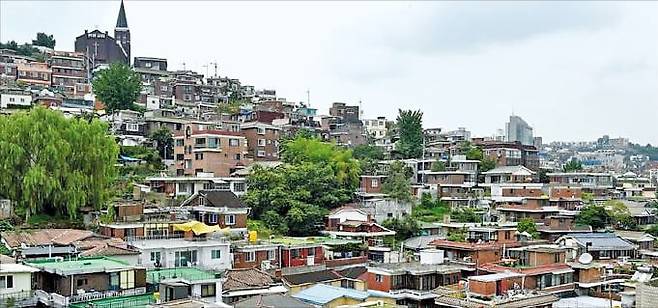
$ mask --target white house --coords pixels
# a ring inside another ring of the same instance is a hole
[[[7,294],[17,294],[23,292],[28,292],[32,290],[32,273],[40,271],[38,269],[21,264],[0,264],[0,297],[8,297]]]
[[[28,93],[19,90],[15,91],[10,90],[6,90],[0,94],[0,108],[3,109],[14,106],[30,106],[32,102],[32,96]]]
[[[212,239],[214,238],[202,239],[165,238],[163,239],[152,239],[136,240],[130,243],[131,246],[140,250],[141,254],[137,263],[148,268],[154,268],[158,262],[163,268],[182,267],[190,267],[194,266],[209,270],[220,271],[231,268],[232,256],[230,249],[230,241],[223,239]]]

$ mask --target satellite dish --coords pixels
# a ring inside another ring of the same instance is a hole
[[[587,253],[584,253],[578,258],[578,262],[582,264],[590,264],[593,260],[593,258],[591,254]]]

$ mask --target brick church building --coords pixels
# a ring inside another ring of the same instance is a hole
[[[108,31],[103,32],[97,29],[90,32],[85,29],[85,33],[77,37],[75,41],[75,51],[83,53],[87,55],[90,62],[96,67],[102,64],[108,64],[118,62],[130,65],[130,31],[128,27],[123,1],[122,0],[113,37],[109,35]]]

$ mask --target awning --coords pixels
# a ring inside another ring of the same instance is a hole
[[[174,231],[175,230],[187,232],[188,231],[193,231],[195,235],[205,234],[219,231],[223,231],[218,225],[210,226],[198,221],[191,221],[186,223],[178,224],[173,224]],[[227,230],[230,228],[226,228]]]

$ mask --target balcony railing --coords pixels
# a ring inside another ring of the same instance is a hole
[[[113,297],[120,297],[137,295],[141,295],[146,293],[146,287],[138,287],[140,288],[129,289],[114,291],[93,292],[74,295],[69,297],[69,303],[73,303],[84,302],[101,299]]]

